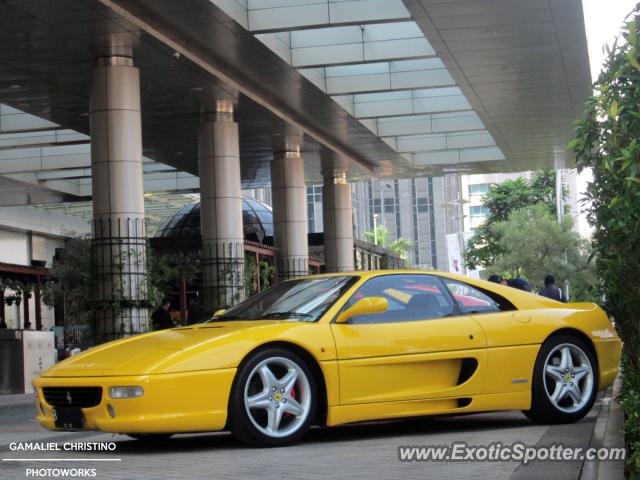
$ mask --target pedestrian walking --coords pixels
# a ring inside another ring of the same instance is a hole
[[[175,327],[175,323],[171,317],[169,310],[171,304],[168,299],[163,299],[161,304],[153,313],[151,317],[154,330],[158,330],[167,329]]]
[[[567,302],[567,300],[562,289],[556,285],[556,278],[550,274],[545,276],[545,287],[540,290],[538,294],[545,297],[562,302]]]
[[[503,276],[496,274],[492,274],[494,275],[489,276],[488,281],[494,283],[500,284],[503,285],[507,285],[507,280],[502,277]]]

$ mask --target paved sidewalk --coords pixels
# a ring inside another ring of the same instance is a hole
[[[590,446],[595,448],[604,447],[610,448],[615,447],[625,447],[624,438],[624,412],[619,400],[621,395],[622,383],[621,377],[618,377],[613,386],[606,391],[602,402],[601,411],[596,422]],[[585,463],[579,480],[612,480],[617,479],[624,480],[624,462],[605,462],[594,461]]]
[[[2,394],[0,397],[0,407],[5,406],[11,405],[30,404],[34,405],[35,399],[35,394]]]
[[[581,462],[535,462],[526,466],[513,462],[399,462],[398,447],[402,445],[444,445],[464,441],[471,445],[486,445],[492,442],[507,444],[522,442],[528,445],[543,445],[556,441],[572,446],[588,447],[601,409],[600,399],[590,414],[580,422],[571,425],[543,426],[533,424],[519,411],[480,414],[447,418],[419,419],[396,422],[381,422],[326,429],[313,429],[305,440],[294,446],[274,449],[252,449],[239,444],[228,433],[188,435],[178,435],[160,444],[150,445],[124,437],[92,432],[56,433],[42,430],[33,419],[35,408],[31,405],[16,405],[0,408],[0,453],[2,458],[23,459],[55,459],[48,462],[2,462],[0,479],[25,479],[26,468],[96,468],[97,479],[224,479],[326,479],[343,478],[351,480],[432,478],[461,479],[472,478],[498,480],[505,479],[579,479],[583,466]],[[115,452],[26,452],[9,450],[9,443],[17,441],[62,442],[116,442]],[[63,461],[70,458],[81,460],[77,462]]]

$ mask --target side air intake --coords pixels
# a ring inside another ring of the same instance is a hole
[[[478,366],[478,361],[474,358],[464,358],[461,363],[461,367],[458,380],[456,385],[461,385],[471,378],[476,371]]]

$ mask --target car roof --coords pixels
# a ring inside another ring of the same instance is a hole
[[[306,276],[302,279],[342,276],[357,276],[363,279],[367,279],[385,275],[412,274],[422,275],[427,274],[455,280],[493,292],[506,298],[518,309],[547,308],[560,308],[567,305],[556,301],[547,299],[536,294],[527,292],[511,287],[483,280],[452,273],[435,270],[398,269],[394,270],[376,270],[326,273]]]

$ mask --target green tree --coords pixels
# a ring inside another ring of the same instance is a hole
[[[377,225],[375,229],[364,233],[365,239],[368,242],[381,247],[386,248],[390,234],[389,229],[381,225]]]
[[[368,231],[365,232],[365,238],[368,242],[383,248],[387,248],[396,253],[408,264],[408,254],[415,246],[414,242],[404,237],[400,237],[393,241],[389,242],[390,233],[389,229],[381,225],[377,225],[376,230]]]
[[[531,179],[520,177],[514,180],[508,180],[500,184],[492,185],[483,199],[483,203],[489,212],[485,221],[481,226],[477,228],[467,247],[464,260],[467,267],[472,269],[481,268],[486,268],[494,264],[504,252],[501,246],[499,233],[493,228],[496,223],[507,220],[512,212],[537,204],[544,204],[550,213],[556,212],[556,179],[554,170],[543,170],[535,173]]]
[[[493,265],[487,269],[489,273],[496,273],[509,277],[522,277],[528,279],[535,288],[543,288],[545,275],[553,272],[560,285],[568,281],[571,287],[571,299],[575,301],[598,301],[597,282],[593,264],[589,262],[590,246],[573,229],[571,219],[567,217],[562,224],[557,221],[556,216],[551,214],[545,204],[540,203],[531,207],[520,209],[510,214],[507,220],[495,223],[492,227],[499,238],[498,244],[502,252]]]
[[[43,302],[49,306],[55,306],[59,299],[64,299],[65,316],[67,320],[74,320],[80,315],[91,311],[96,290],[96,265],[90,237],[70,237],[65,240],[65,247],[56,254],[50,270],[50,280],[45,283],[43,290]]]
[[[414,242],[403,237],[401,237],[393,241],[389,246],[389,250],[393,251],[399,255],[405,262],[407,264],[409,263],[408,254],[415,246]]]
[[[96,284],[97,272],[96,257],[91,238],[87,236],[71,236],[65,240],[65,246],[57,254],[52,264],[50,278],[43,287],[43,302],[49,306],[59,305],[59,301],[63,299],[65,323],[86,322],[89,314],[100,308],[104,308],[103,302],[96,302],[97,282]],[[163,255],[155,255],[147,244],[146,264],[148,281],[145,293],[145,306],[153,307],[158,304],[166,293],[172,290],[180,279],[192,281],[200,269],[199,258],[195,255],[178,253]],[[112,307],[117,310],[122,307],[123,298],[115,298]]]
[[[256,263],[255,255],[250,253],[245,255],[244,274],[245,295],[248,297],[256,293],[258,286],[258,278],[260,281],[261,290],[267,289],[270,285],[271,277],[274,271],[274,269],[269,262],[265,260],[261,260],[259,264],[259,278]]]
[[[183,280],[189,283],[193,281],[201,270],[199,254],[191,253],[176,252],[169,254],[156,254],[151,247],[147,244],[147,265],[148,287],[145,296],[150,306],[153,308],[158,305],[161,301],[169,292],[174,291],[179,282]]]
[[[623,28],[622,37],[611,48],[600,75],[594,86],[594,95],[586,101],[584,118],[578,124],[575,138],[569,146],[575,154],[578,169],[592,168],[594,180],[588,186],[588,218],[594,228],[593,247],[597,253],[596,266],[606,300],[605,309],[615,319],[616,327],[624,343],[625,354],[623,404],[627,418],[625,425],[625,439],[633,454],[627,461],[636,478],[640,477],[640,325],[638,310],[640,258],[640,141],[640,25],[640,8],[636,7]]]

